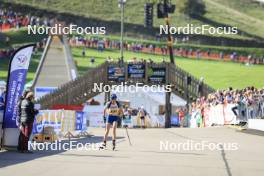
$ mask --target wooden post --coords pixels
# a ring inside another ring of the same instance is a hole
[[[171,95],[171,92],[166,92],[165,99],[165,128],[170,128],[171,126],[171,111],[172,111],[170,99]],[[171,83],[170,79],[169,75],[170,77],[170,71],[169,67],[170,68],[168,64],[166,66],[166,85],[170,84]]]
[[[104,101],[105,104],[110,101],[110,92],[105,92],[105,103]]]
[[[148,70],[149,66],[147,62],[145,60],[144,65],[145,63],[145,74],[144,83],[147,84],[148,84]]]
[[[186,108],[187,106],[187,112],[189,112],[189,88],[188,79],[188,75],[186,74],[185,78],[184,81],[185,79],[184,84],[184,90],[185,98],[187,102]],[[190,81],[193,82],[193,80]]]
[[[175,64],[174,58],[173,47],[173,37],[170,31],[170,29],[168,33],[167,36],[167,44],[169,52],[170,58],[170,63]],[[169,30],[170,28],[170,24],[169,13],[168,11],[165,11],[165,17],[166,15],[165,19],[166,25],[168,28]],[[166,6],[168,4],[168,0],[164,0],[164,5]],[[166,10],[168,9],[166,8],[165,8]]]
[[[166,101],[165,108],[165,128],[170,128],[171,126],[171,112],[172,110],[170,101],[171,93],[172,92],[166,92],[165,101]]]

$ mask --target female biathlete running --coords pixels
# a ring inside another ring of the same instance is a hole
[[[107,103],[105,108],[104,111],[104,117],[106,117],[106,125],[104,139],[102,146],[99,148],[102,149],[106,148],[106,146],[108,135],[111,127],[112,125],[113,131],[112,142],[113,146],[113,150],[115,150],[116,133],[116,129],[118,124],[118,120],[123,116],[123,111],[120,104],[117,100],[117,98],[116,94],[113,94],[112,93],[110,102]]]

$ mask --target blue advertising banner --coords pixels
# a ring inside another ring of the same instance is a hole
[[[84,112],[78,111],[76,111],[76,131],[81,130],[79,131],[87,130],[86,123],[86,119],[84,119]]]
[[[43,128],[46,127],[53,127],[56,134],[59,134],[61,131],[62,126],[62,122],[64,119],[63,111],[57,110],[42,110],[36,115],[33,126],[32,134],[42,134],[43,132]]]
[[[174,126],[180,126],[180,124],[179,117],[177,115],[173,115],[171,118],[171,125]]]
[[[151,68],[149,68],[148,73],[148,78],[149,82],[155,83],[158,84],[165,84],[166,82],[166,68],[164,67],[159,67],[151,66]]]
[[[32,133],[35,134],[42,134],[43,132],[44,127],[53,127],[54,131],[57,135],[62,132],[75,131],[83,131],[87,130],[86,121],[86,117],[84,116],[84,112],[78,111],[74,112],[76,111],[55,110],[41,110],[36,116],[34,121]],[[69,127],[75,127],[73,128],[67,128]]]
[[[108,80],[111,81],[120,82],[125,81],[125,69],[124,67],[114,66],[109,66],[108,69]]]
[[[141,63],[137,63],[133,64],[128,64],[128,78],[137,79],[144,79],[145,75],[145,64]]]
[[[17,116],[17,106],[19,99],[22,95],[24,88],[26,80],[27,72],[28,70],[31,57],[33,51],[34,45],[28,45],[21,48],[20,48],[16,51],[11,59],[9,66],[9,70],[7,84],[7,90],[5,106],[3,123],[3,127],[6,128],[17,128],[16,122]]]

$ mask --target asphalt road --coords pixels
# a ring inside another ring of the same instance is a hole
[[[59,175],[68,176],[90,175],[99,176],[156,176],[195,175],[208,176],[206,175],[223,176],[262,176],[264,172],[264,141],[263,135],[250,132],[249,133],[226,127],[212,127],[214,128],[192,129],[175,128],[169,129],[130,129],[129,134],[132,142],[132,146],[130,146],[124,129],[118,131],[117,150],[112,152],[111,147],[111,142],[109,141],[107,150],[100,150],[96,147],[85,150],[78,149],[74,146],[72,150],[66,151],[36,151],[32,154],[25,154],[14,152],[0,151],[0,175],[3,176],[22,176],[55,176]],[[82,144],[94,144],[99,143],[102,139],[103,129],[88,129],[94,136],[89,138],[77,139],[71,139],[75,145],[78,142]]]

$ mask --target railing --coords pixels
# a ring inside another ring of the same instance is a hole
[[[81,104],[100,93],[101,92],[94,92],[93,89],[95,83],[99,84],[101,83],[111,85],[117,85],[122,82],[108,81],[108,66],[116,66],[124,68],[124,81],[128,83],[127,85],[135,84],[135,83],[139,82],[143,83],[147,85],[151,85],[155,84],[158,85],[171,84],[173,92],[184,99],[191,101],[196,99],[201,96],[205,96],[214,91],[214,89],[203,83],[198,80],[191,75],[189,73],[174,65],[169,63],[142,63],[145,67],[145,74],[143,78],[135,79],[129,78],[128,73],[128,63],[109,63],[107,62],[103,64],[86,72],[83,76],[78,77],[77,79],[67,83],[58,88],[57,90],[50,94],[45,96],[37,101],[42,105],[43,110],[49,108],[53,105],[63,104],[70,105],[74,105]],[[156,83],[149,80],[149,76],[148,73],[149,69],[154,67],[157,68],[162,68],[166,69],[165,81],[160,83]],[[187,77],[191,77],[191,84],[187,84]]]
[[[43,65],[45,58],[47,54],[48,49],[49,49],[52,37],[50,36],[49,35],[47,42],[46,42],[44,51],[41,57],[41,59],[37,69],[36,72],[35,76],[33,80],[32,87],[35,87],[38,76],[39,78],[40,71]]]
[[[248,105],[244,106],[244,109],[242,106],[238,105],[238,110],[237,110],[239,118],[240,121],[247,122],[249,118],[250,119],[256,119],[262,117],[264,117],[264,98],[262,101],[258,102],[256,102],[252,105]]]
[[[262,100],[254,102],[255,103],[251,105],[241,104],[240,105],[232,103],[222,104],[213,105],[205,104],[199,104],[199,106],[193,107],[192,108],[190,112],[192,113],[186,115],[184,120],[188,123],[184,126],[193,128],[202,127],[207,127],[217,125],[236,125],[240,124],[242,125],[246,123],[251,119],[257,119],[264,118],[264,100],[262,97]]]
[[[76,79],[77,76],[78,78],[78,73],[77,68],[74,62],[73,56],[72,55],[71,50],[68,43],[68,38],[67,40],[66,36],[62,36],[62,40],[64,49],[65,50],[65,54],[69,68],[71,77],[72,79]]]
[[[41,98],[37,101],[42,105],[42,109],[46,109],[51,107],[53,105],[63,104],[70,105],[74,105],[81,104],[88,100],[88,99],[93,97],[99,94],[92,91],[95,82],[96,83],[106,83],[106,68],[107,64],[102,64],[102,65],[96,68],[92,69],[88,71],[82,76],[78,77],[78,78],[63,85],[56,90],[52,93]]]
[[[189,99],[191,101],[197,99],[197,98],[202,96],[206,96],[211,93],[216,91],[213,88],[203,82],[199,80],[189,73],[178,67],[179,66],[170,65],[169,74],[170,82],[173,86],[174,88],[174,92],[176,93],[185,99]],[[187,82],[187,77],[190,77],[191,80],[189,86]]]

